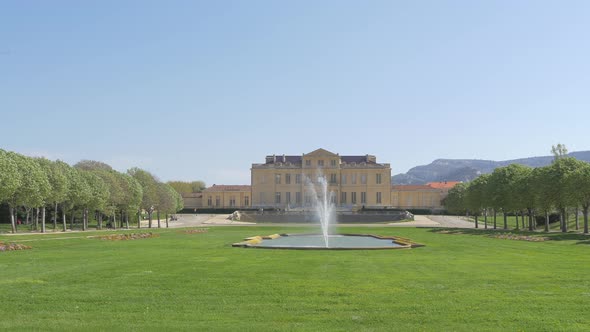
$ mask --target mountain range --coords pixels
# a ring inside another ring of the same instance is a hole
[[[506,166],[512,164],[519,164],[532,167],[542,167],[550,164],[554,158],[553,156],[543,156],[501,161],[484,160],[472,159],[437,159],[427,165],[417,166],[410,169],[407,173],[403,173],[392,176],[392,184],[401,185],[416,185],[439,181],[460,181],[467,182],[472,180],[482,174],[491,173],[495,168]],[[568,156],[584,161],[590,162],[590,151],[569,152]]]

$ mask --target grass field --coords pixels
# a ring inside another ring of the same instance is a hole
[[[523,331],[588,330],[590,322],[590,239],[578,234],[535,234],[551,238],[543,243],[491,238],[483,231],[468,231],[464,234],[443,234],[431,229],[394,228],[346,228],[345,232],[370,233],[408,237],[427,246],[409,250],[358,251],[298,251],[232,248],[230,244],[248,236],[287,232],[305,232],[312,228],[276,227],[213,227],[205,234],[186,234],[173,229],[151,231],[161,234],[158,238],[124,241],[108,241],[86,237],[98,232],[37,235],[0,236],[0,240],[32,245],[32,250],[0,252],[0,310],[2,314],[0,330],[200,330],[224,331],[381,331],[402,330],[435,331]]]

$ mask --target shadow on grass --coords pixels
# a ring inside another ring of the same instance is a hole
[[[451,228],[443,229],[438,228],[430,230],[430,232],[440,234],[483,236],[484,237],[503,239],[527,241],[532,242],[559,241],[579,241],[575,244],[590,245],[590,235],[570,232],[566,233],[556,232],[551,232],[547,233],[540,231],[522,231],[498,229],[473,229]]]

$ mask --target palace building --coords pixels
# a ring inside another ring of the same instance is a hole
[[[306,187],[309,182],[317,184],[318,177],[324,177],[328,185],[328,191],[333,192],[332,199],[337,206],[389,206],[391,201],[391,168],[389,164],[377,163],[376,157],[371,155],[349,156],[341,156],[323,149],[318,149],[309,153],[296,156],[278,155],[267,156],[265,164],[253,164],[251,170],[252,198],[253,206],[269,206],[281,208],[310,206],[314,200]]]
[[[224,209],[231,208],[241,209],[258,208],[291,209],[303,208],[313,205],[314,200],[310,188],[310,184],[317,186],[322,179],[326,182],[334,204],[341,209],[378,208],[393,207],[391,208],[441,210],[443,199],[457,182],[432,182],[425,185],[391,185],[391,168],[389,163],[379,163],[374,155],[340,155],[321,148],[306,154],[296,155],[266,155],[265,163],[251,164],[251,185],[214,185],[204,190],[201,197],[185,197],[185,203],[191,202],[190,208]]]

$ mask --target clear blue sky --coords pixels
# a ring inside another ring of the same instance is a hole
[[[73,163],[83,159],[103,160],[122,172],[133,165],[149,170],[164,180],[203,180],[208,184],[250,184],[250,164],[263,162],[266,154],[302,154],[320,147],[345,155],[373,153],[379,161],[391,163],[394,175],[438,158],[469,158],[501,160],[549,154],[551,144],[564,143],[571,151],[590,150],[590,1],[121,1],[37,1],[5,0],[0,3],[0,148],[30,155],[40,155]]]

